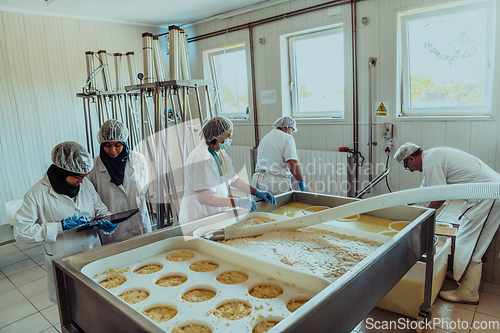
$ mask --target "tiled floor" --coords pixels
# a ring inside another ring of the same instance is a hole
[[[436,333],[465,332],[476,333],[481,332],[496,333],[500,332],[500,285],[496,285],[488,283],[484,283],[481,287],[480,294],[480,305],[470,305],[453,303],[447,302],[438,297],[434,303],[435,308],[432,314],[432,326],[425,332],[430,333]],[[375,308],[357,328],[352,332],[363,333],[368,332],[372,333],[401,332],[416,332],[412,328],[417,324],[414,319],[403,316],[387,311]],[[442,289],[447,290],[455,289],[457,286],[454,281],[446,279]],[[385,328],[390,324],[393,325],[392,329]],[[375,330],[376,325],[380,328]],[[488,324],[490,328],[486,328]]]
[[[34,244],[25,244],[14,242],[0,247],[0,333],[12,332],[49,333],[61,332],[57,305],[50,302],[48,296],[45,261],[43,255],[41,246]],[[492,329],[472,329],[474,321],[484,325],[491,323],[500,325],[500,285],[484,283],[481,289],[481,300],[479,306],[448,303],[438,298],[434,304],[433,318],[436,322],[435,327],[426,332],[446,333],[451,332],[468,332],[472,333],[483,332],[500,332],[500,326]],[[374,332],[415,332],[411,329],[405,329],[399,326],[393,329],[386,329],[384,325],[394,325],[402,323],[410,327],[415,320],[390,312],[376,308],[352,331],[357,333]],[[443,288],[447,290],[456,288],[456,284],[450,280],[446,280]],[[455,324],[459,321],[468,328],[453,329],[449,327]]]
[[[8,333],[28,332],[37,333],[41,332],[48,333],[60,332],[58,307],[48,299],[48,291],[46,275],[46,266],[42,248],[39,244],[25,244],[14,242],[0,247],[0,333]]]
[[[14,241],[13,233],[13,229],[11,225],[9,224],[4,224],[0,225],[0,246],[5,244],[10,243]],[[2,222],[1,219],[0,222]]]

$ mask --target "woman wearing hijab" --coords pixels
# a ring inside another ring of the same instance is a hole
[[[119,224],[116,230],[111,234],[101,233],[101,238],[103,245],[128,239],[136,235],[151,232],[151,225],[145,199],[145,193],[147,188],[148,176],[145,156],[139,153],[128,149],[126,142],[130,133],[123,123],[113,119],[109,119],[100,127],[98,134],[98,142],[100,146],[100,155],[94,159],[95,166],[89,175],[89,179],[94,185],[103,202],[113,214],[134,209],[140,207],[140,213],[133,216],[128,220]]]
[[[77,143],[69,141],[57,145],[52,151],[52,163],[44,177],[25,194],[22,206],[16,215],[17,223],[14,233],[16,241],[32,243],[42,243],[47,266],[47,274],[49,297],[52,302],[57,303],[52,265],[52,260],[63,258],[101,245],[98,229],[88,229],[78,232],[74,228],[95,218],[107,216],[109,212],[100,199],[92,184],[85,178],[93,167],[92,159],[87,150]],[[100,220],[99,227],[107,232],[112,232],[117,225],[108,221]]]

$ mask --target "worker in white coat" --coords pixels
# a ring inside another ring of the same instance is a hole
[[[100,154],[94,160],[94,167],[88,176],[102,200],[112,214],[140,208],[140,212],[124,222],[120,223],[113,233],[101,233],[101,239],[103,245],[128,239],[144,233],[151,232],[151,225],[146,204],[146,193],[148,181],[148,174],[145,156],[135,151],[129,151],[126,142],[128,140],[129,132],[125,125],[118,120],[110,119],[105,122],[98,131],[97,138],[100,145]]]
[[[99,237],[99,230],[91,228],[78,232],[74,228],[93,219],[109,215],[109,211],[100,199],[92,184],[85,178],[93,167],[92,159],[87,150],[77,143],[72,141],[59,144],[52,151],[52,163],[44,177],[25,194],[22,206],[16,215],[17,223],[14,233],[15,241],[33,243],[42,243],[47,266],[47,274],[49,297],[52,302],[56,303],[57,299],[55,289],[54,270],[52,266],[52,261],[76,254],[101,245]],[[116,228],[116,224],[102,220],[98,222],[101,229],[111,232]]]
[[[180,223],[184,223],[225,211],[233,207],[241,207],[253,212],[257,207],[255,200],[250,197],[235,198],[229,197],[229,190],[231,186],[245,193],[254,195],[269,203],[276,204],[274,196],[268,192],[258,190],[239,177],[236,173],[230,158],[224,150],[230,146],[232,140],[233,124],[227,117],[214,117],[203,126],[202,131],[204,139],[189,155],[184,170],[184,194],[181,205],[179,217]]]
[[[254,174],[252,178],[251,184],[261,190],[269,191],[275,195],[286,192],[291,190],[292,186],[291,179],[295,178],[301,191],[306,191],[307,189],[298,161],[296,146],[292,133],[297,131],[296,122],[292,117],[284,116],[275,121],[273,125],[274,129],[269,132],[261,141],[258,147],[257,161]]]
[[[453,302],[473,304],[479,304],[479,288],[482,271],[482,259],[500,224],[500,206],[498,200],[486,199],[484,200],[469,200],[464,204],[460,218],[461,223],[457,234],[453,270],[453,278],[461,284],[458,289],[450,291],[441,291],[439,295],[444,299]],[[424,151],[415,144],[408,142],[401,146],[394,156],[397,161],[402,164],[406,170],[423,172],[424,176],[421,186],[425,187],[452,184],[500,182],[500,175],[478,158],[455,148],[445,147],[434,148]],[[432,201],[426,207],[437,209],[443,205],[444,201]]]

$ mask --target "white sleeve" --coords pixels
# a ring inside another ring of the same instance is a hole
[[[433,166],[423,170],[424,172],[424,178],[422,182],[423,187],[434,186],[445,185],[447,184],[446,179],[443,168],[439,166]]]
[[[96,169],[97,159],[100,157],[96,157],[94,160],[94,166],[87,177],[87,178],[94,186],[95,187],[97,183],[97,167]]]
[[[55,243],[58,233],[62,232],[62,226],[61,221],[48,222],[44,224],[41,223],[38,212],[39,206],[33,193],[30,191],[25,194],[22,206],[17,213],[15,217],[17,221],[17,225],[14,231],[14,236],[17,241],[31,243],[41,243],[39,242]]]
[[[291,135],[285,141],[283,151],[283,156],[285,161],[292,160],[297,160],[298,162],[298,158],[296,149],[296,145],[293,137]]]
[[[228,176],[229,182],[230,184],[238,179],[239,177],[234,167],[232,158],[227,154],[228,153],[223,152],[223,155],[226,161],[226,165],[228,166]]]
[[[214,162],[212,157],[209,159],[196,160],[192,166],[193,173],[192,177],[195,179],[193,179],[194,191],[196,192],[202,190],[211,189],[215,189],[217,186],[217,179],[220,177],[216,174],[217,170],[214,170]]]
[[[90,218],[94,218],[98,216],[102,216],[111,215],[111,214],[108,209],[104,204],[101,199],[99,195],[96,191],[93,185],[94,184],[89,183],[89,189],[91,193],[93,199],[94,207],[94,213],[95,215]]]
[[[237,180],[239,177],[235,170],[233,166],[232,165],[228,171],[229,177],[229,182],[230,184]]]

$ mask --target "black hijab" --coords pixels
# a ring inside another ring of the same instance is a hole
[[[66,182],[66,178],[70,176],[78,176],[79,174],[68,171],[61,168],[53,164],[52,164],[47,171],[47,175],[49,179],[50,183],[53,188],[57,193],[69,196],[70,198],[74,198],[79,192],[80,186],[71,186]]]
[[[102,143],[100,146],[100,158],[107,170],[111,178],[111,182],[118,186],[123,184],[124,174],[125,169],[126,165],[129,155],[129,150],[125,142],[120,142],[124,146],[120,154],[116,158],[112,158],[104,151],[104,147],[106,143]]]

